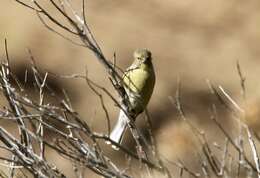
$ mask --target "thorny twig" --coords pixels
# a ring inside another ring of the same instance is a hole
[[[126,92],[122,91],[124,88],[114,84],[119,84],[122,79],[114,67],[104,55],[93,34],[89,27],[89,25],[86,20],[85,11],[85,4],[84,0],[82,0],[82,9],[83,13],[81,17],[72,7],[71,3],[67,0],[63,0],[56,2],[53,0],[48,0],[49,3],[58,13],[69,25],[65,25],[63,21],[61,21],[51,13],[42,5],[40,1],[33,0],[31,4],[27,4],[20,0],[16,0],[16,2],[30,9],[35,11],[37,15],[40,19],[43,24],[51,31],[74,43],[89,49],[96,57],[96,58],[103,66],[107,71],[109,78],[112,82],[112,83],[120,98],[120,107],[128,116],[129,120],[128,125],[137,144],[136,149],[141,158],[145,158],[145,153],[143,147],[141,143],[143,143],[143,137],[139,134],[141,134],[137,129],[134,123],[136,115],[129,114],[130,108],[128,97],[126,97]],[[67,36],[69,35],[76,36],[82,43],[75,42]],[[66,35],[55,30],[56,27],[63,31]],[[72,14],[72,15],[66,11],[66,7]],[[48,22],[54,24],[54,27],[48,24]]]
[[[214,122],[226,137],[234,148],[239,152],[239,154],[243,155],[244,158],[247,163],[252,169],[256,171],[256,167],[251,163],[245,154],[243,150],[240,146],[235,143],[235,142],[229,134],[222,126],[216,118],[215,116],[213,117],[212,118],[212,119]],[[217,96],[217,97],[223,105],[228,107],[229,109],[230,107],[228,105],[218,92],[218,91],[214,86],[209,83],[210,87],[211,90],[213,94]],[[227,98],[230,99],[230,97],[232,101],[231,103],[235,102],[234,101],[230,96]],[[232,112],[234,111],[232,110],[231,110]],[[237,103],[236,105],[238,106]]]
[[[252,137],[252,136],[251,132],[249,128],[247,128],[248,139],[250,144],[251,149],[253,154],[253,157],[255,162],[257,173],[258,178],[260,178],[260,162],[259,157],[255,143]]]
[[[48,163],[45,157],[45,147],[49,147],[68,159],[72,161],[74,165],[78,163],[81,166],[86,167],[98,174],[107,177],[129,177],[125,171],[121,171],[114,162],[107,157],[103,152],[98,140],[108,140],[131,158],[139,159],[144,164],[151,168],[167,174],[168,178],[171,176],[168,170],[164,165],[157,151],[156,143],[152,138],[154,155],[159,165],[151,162],[144,156],[143,145],[140,143],[146,143],[143,137],[134,124],[135,118],[128,114],[130,119],[128,124],[137,144],[137,154],[134,153],[109,139],[107,135],[96,133],[92,130],[86,122],[73,110],[68,98],[57,98],[61,106],[55,106],[46,102],[45,96],[48,91],[53,93],[47,83],[47,80],[50,74],[46,73],[42,76],[34,63],[32,66],[33,73],[36,85],[39,91],[39,101],[34,101],[29,97],[17,92],[9,80],[16,80],[10,71],[7,44],[5,44],[7,62],[1,64],[1,79],[0,83],[5,97],[9,103],[10,109],[3,109],[0,113],[1,119],[12,120],[16,121],[20,132],[20,140],[16,138],[0,126],[0,139],[5,145],[4,149],[13,155],[12,159],[4,158],[0,159],[10,162],[11,172],[9,177],[13,177],[15,168],[22,166],[35,176],[48,177],[65,177],[60,170]],[[85,47],[92,51],[96,58],[104,67],[107,71],[108,77],[120,98],[119,102],[113,97],[109,91],[93,82],[85,76],[73,76],[85,79],[90,87],[99,97],[106,116],[109,134],[110,130],[110,121],[108,113],[103,101],[102,94],[97,90],[100,90],[109,96],[117,105],[121,109],[127,114],[129,110],[128,98],[124,89],[121,85],[121,78],[117,71],[116,65],[110,62],[104,55],[100,47],[94,37],[87,22],[85,1],[82,0],[82,13],[78,13],[73,9],[70,1],[66,0],[47,0],[50,4],[64,19],[68,23],[64,23],[48,11],[46,7],[42,5],[40,0],[32,0],[30,5],[20,0],[14,0],[18,3],[36,12],[40,20],[46,28],[76,45]],[[246,156],[241,145],[237,145],[228,133],[217,120],[214,107],[211,118],[224,134],[227,140],[224,148],[222,159],[218,159],[212,149],[206,137],[205,133],[194,126],[186,117],[180,101],[180,88],[178,88],[174,103],[181,117],[190,127],[193,133],[200,142],[205,159],[200,161],[203,174],[193,172],[186,167],[180,162],[174,165],[181,169],[179,176],[182,177],[184,170],[194,177],[211,177],[211,170],[217,177],[224,177],[227,169],[226,158],[228,154],[228,142],[239,152],[239,161],[245,160],[249,167],[259,174],[259,161],[255,146],[251,134],[248,135],[256,166],[253,165]],[[245,112],[239,106],[221,86],[217,88],[209,84],[212,92],[231,112],[236,114]],[[243,97],[245,98],[245,78],[242,74],[239,63],[237,61],[237,69],[240,77]],[[53,132],[59,136],[53,143],[45,138],[45,130]],[[51,122],[58,121],[64,129],[60,130]],[[38,144],[40,151],[37,153],[32,142]],[[76,37],[79,41],[75,41],[70,36]],[[90,141],[86,143],[85,138],[86,136]],[[27,126],[31,123],[32,129]],[[149,135],[152,137],[151,130]]]
[[[28,146],[21,140],[17,139],[4,128],[0,126],[0,139],[4,146],[0,146],[13,155],[13,159],[3,158],[1,160],[9,160],[11,170],[10,175],[11,177],[15,175],[14,170],[21,166],[26,169],[35,176],[46,177],[66,177],[63,173],[54,166],[50,164],[46,158],[45,148],[47,147],[55,151],[65,158],[71,160],[73,165],[77,164],[87,168],[104,177],[131,177],[125,172],[120,170],[114,162],[108,157],[104,153],[98,141],[100,139],[108,141],[120,148],[122,152],[135,159],[139,159],[141,163],[152,169],[156,170],[160,172],[164,172],[164,168],[144,158],[140,158],[138,155],[116,143],[111,140],[106,135],[95,133],[83,119],[72,108],[68,96],[63,97],[58,97],[48,84],[48,78],[51,74],[44,72],[44,76],[38,69],[30,52],[34,82],[38,88],[39,96],[38,102],[31,98],[30,95],[23,93],[27,90],[21,92],[17,92],[15,85],[8,80],[4,80],[10,70],[2,70],[2,76],[0,82],[2,92],[8,90],[5,96],[11,102],[17,106],[20,112],[18,116],[16,112],[18,110],[10,104],[10,109],[3,108],[0,112],[0,117],[2,120],[17,121],[22,121],[24,125],[18,125],[21,130],[28,137],[29,143],[34,143]],[[85,79],[94,87],[100,89],[108,94],[116,101],[108,91],[96,84],[85,76],[79,76],[75,75],[73,76]],[[49,94],[61,104],[57,105],[50,104],[45,96]],[[56,138],[54,143],[46,138],[46,133],[55,133]],[[9,63],[3,63],[0,67],[9,69]],[[63,129],[58,129],[54,122],[58,122]],[[32,128],[28,127],[30,123]]]
[[[215,176],[229,176],[226,174],[230,174],[230,170],[226,167],[226,158],[228,154],[228,144],[224,148],[223,157],[221,161],[215,155],[211,149],[209,144],[206,138],[205,133],[197,128],[187,119],[180,100],[180,83],[178,79],[178,85],[175,97],[175,101],[171,96],[170,99],[176,107],[181,117],[189,126],[194,134],[198,139],[202,147],[203,154],[206,158],[206,161],[202,161],[202,171],[205,177],[210,177],[211,174],[209,168],[212,170]],[[259,160],[257,154],[255,146],[252,141],[252,137],[249,137],[250,144],[252,149],[256,166],[254,166],[246,155],[242,147],[236,144],[232,137],[228,133],[217,120],[216,107],[213,103],[211,118],[221,131],[226,138],[226,143],[230,143],[239,153],[239,157],[243,157],[244,162],[245,160],[246,166],[239,158],[238,167],[238,171],[241,163],[246,168],[248,167],[254,171],[258,173],[258,169],[255,167],[259,165]],[[211,91],[219,100],[222,104],[238,117],[240,114],[244,115],[244,111],[225,91],[221,86],[218,89],[208,82],[209,87]],[[245,126],[239,119],[239,123]],[[208,167],[208,161],[210,167]]]

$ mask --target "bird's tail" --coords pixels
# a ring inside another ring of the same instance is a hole
[[[110,136],[109,136],[111,140],[119,144],[122,142],[122,139],[126,130],[127,126],[127,122],[128,118],[124,111],[122,110],[120,110],[119,116],[116,124],[114,128],[110,134]],[[119,149],[116,147],[115,147],[111,146],[115,149]]]

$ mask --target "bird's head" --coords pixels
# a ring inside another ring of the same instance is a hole
[[[135,49],[134,56],[135,60],[136,60],[142,63],[151,62],[152,58],[152,55],[150,51],[146,49],[137,49],[136,51]]]

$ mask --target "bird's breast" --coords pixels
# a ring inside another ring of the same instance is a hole
[[[152,94],[155,82],[155,75],[152,67],[150,70],[146,70],[142,68],[136,68],[138,69],[131,70],[127,72],[124,78],[125,89],[129,97],[130,104],[132,105],[133,109],[139,110],[136,112],[140,112],[145,108],[149,101]]]

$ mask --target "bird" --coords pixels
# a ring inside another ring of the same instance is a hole
[[[120,110],[119,114],[118,119],[114,127],[109,136],[110,139],[118,144],[121,144],[128,125],[129,116],[133,116],[135,118],[146,109],[147,104],[148,104],[153,92],[156,79],[155,77],[155,73],[152,61],[152,53],[147,49],[136,49],[133,54],[134,60],[130,67],[127,68],[122,77],[122,81],[124,89],[128,99],[129,107],[128,111]],[[115,146],[111,146],[115,149],[119,149]]]

